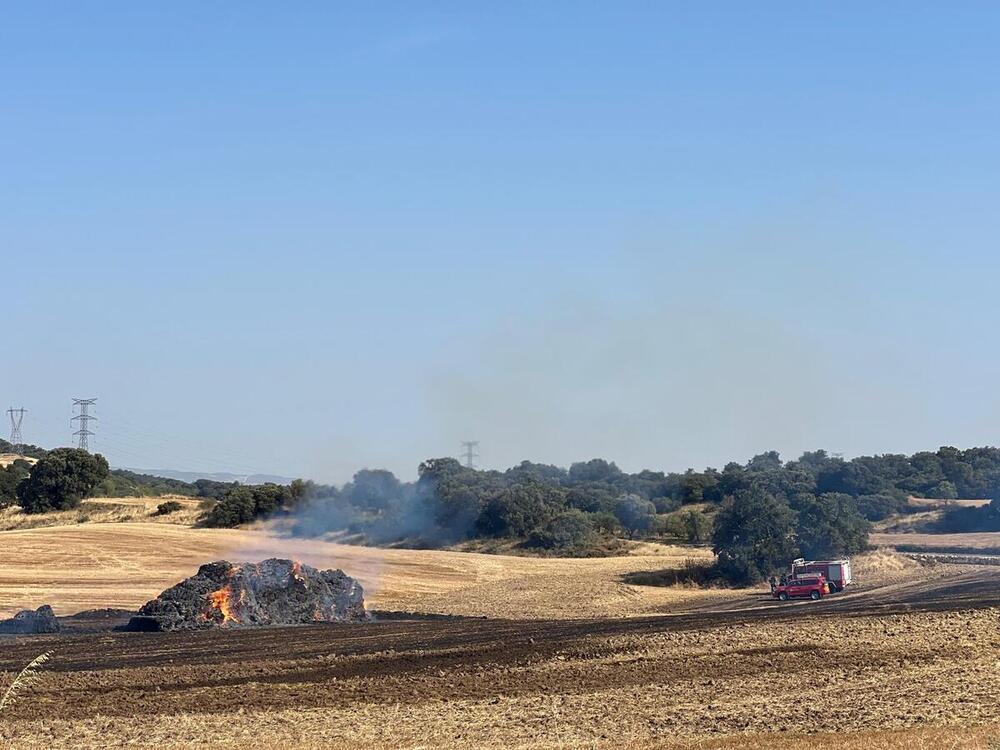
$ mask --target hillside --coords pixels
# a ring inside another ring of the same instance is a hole
[[[36,463],[38,459],[14,453],[0,453],[0,467],[6,467],[18,460],[22,460],[27,462],[32,465]]]
[[[199,480],[208,480],[216,482],[228,483],[237,482],[250,485],[271,483],[280,484],[289,484],[295,478],[269,474],[236,474],[229,472],[197,472],[166,469],[145,469],[121,467],[125,471],[133,472],[139,474],[172,479],[189,483],[193,483]]]

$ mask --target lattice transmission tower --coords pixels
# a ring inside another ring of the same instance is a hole
[[[79,407],[79,413],[71,418],[71,426],[73,426],[73,422],[79,420],[79,429],[72,434],[78,439],[78,448],[89,452],[89,437],[93,436],[96,434],[89,430],[89,422],[98,418],[88,413],[89,407],[96,403],[97,398],[87,399],[83,399],[73,398],[74,406]]]
[[[465,467],[473,469],[475,468],[475,459],[479,458],[478,448],[479,446],[479,441],[462,441],[463,450],[462,457],[465,461]]]
[[[18,455],[22,455],[23,451],[24,443],[22,435],[22,426],[24,415],[27,410],[23,407],[18,408],[12,407],[7,410],[10,420],[11,427],[10,436],[10,442],[13,447],[13,451]]]

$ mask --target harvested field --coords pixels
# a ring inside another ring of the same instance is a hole
[[[735,593],[727,590],[661,589],[625,585],[620,579],[624,573],[681,564],[686,558],[710,556],[707,551],[645,544],[640,555],[590,559],[531,558],[426,550],[382,549],[276,537],[255,530],[195,529],[167,524],[145,523],[87,524],[5,531],[0,536],[6,558],[0,569],[0,614],[13,612],[33,602],[52,604],[57,614],[64,615],[87,609],[109,607],[136,608],[192,573],[204,562],[217,559],[258,560],[273,557],[293,557],[319,568],[340,568],[362,580],[370,604],[380,609],[420,611],[428,613],[511,618],[625,616],[734,597]]]
[[[814,607],[807,603],[770,611],[694,613],[663,617],[517,621],[469,619],[389,621],[357,626],[332,625],[256,630],[158,634],[105,633],[19,638],[0,657],[0,669],[10,672],[45,648],[57,652],[31,701],[17,705],[1,730],[20,747],[101,747],[134,744],[143,747],[633,747],[753,747],[764,732],[770,747],[813,747],[804,733],[843,731],[858,735],[858,747],[882,747],[871,738],[893,737],[900,747],[931,728],[956,727],[931,737],[965,736],[974,748],[1000,720],[995,691],[1000,675],[1000,611],[968,606],[996,603],[997,579],[965,574],[940,591],[911,589],[872,609],[881,600],[870,594],[841,612],[835,598]],[[824,746],[845,747],[831,736]],[[959,587],[973,598],[954,598]],[[814,706],[825,708],[821,725]],[[787,744],[774,733],[791,733]]]
[[[875,533],[871,535],[871,543],[880,546],[910,550],[939,551],[958,550],[972,552],[987,552],[1000,554],[1000,532],[982,532],[976,533],[931,534],[927,533]]]
[[[319,567],[341,567],[368,587],[370,605],[383,612],[375,623],[163,633],[119,633],[109,629],[129,616],[125,611],[95,612],[63,620],[63,634],[5,637],[0,655],[0,686],[33,657],[50,649],[54,654],[29,698],[6,710],[0,722],[0,747],[18,748],[227,748],[678,748],[981,748],[1000,731],[1000,706],[995,697],[1000,678],[1000,577],[984,567],[922,564],[885,549],[856,558],[857,586],[820,602],[777,603],[766,592],[630,586],[621,581],[629,572],[661,570],[709,553],[646,543],[624,557],[569,560],[375,548],[276,538],[260,530],[213,530],[152,523],[87,524],[1,532],[4,562],[0,569],[0,614],[50,601],[61,616],[92,607],[134,608],[213,558],[253,559],[288,553]]]
[[[179,495],[167,495],[159,497],[92,498],[82,501],[76,509],[26,515],[18,506],[0,508],[0,531],[93,523],[124,523],[141,521],[189,526],[193,524],[200,512],[198,499]],[[161,516],[154,515],[158,505],[171,500],[181,504],[181,510]]]

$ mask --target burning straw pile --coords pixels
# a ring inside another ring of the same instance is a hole
[[[127,629],[167,631],[181,629],[299,624],[319,622],[361,622],[371,618],[365,608],[363,589],[359,583],[339,570],[321,570],[290,560],[273,558],[256,563],[213,562],[200,567],[197,574],[163,592],[160,596],[144,605],[128,624]]]

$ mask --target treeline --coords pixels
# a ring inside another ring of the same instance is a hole
[[[87,497],[112,497],[182,495],[217,501],[241,486],[235,482],[230,483],[204,479],[191,483],[123,470],[110,470],[103,456],[72,448],[59,448],[49,451],[38,449],[41,456],[34,464],[23,459],[16,460],[6,467],[0,467],[0,508],[18,504],[27,514],[72,509]],[[266,510],[262,506],[261,513],[273,512]]]
[[[417,482],[402,482],[387,470],[361,470],[343,488],[298,481],[289,487],[234,488],[225,494],[203,520],[208,525],[236,525],[265,517],[284,515],[295,533],[309,536],[345,530],[373,543],[403,542],[415,546],[437,546],[471,539],[514,538],[527,545],[573,555],[613,548],[614,539],[654,536],[692,542],[711,541],[719,557],[720,569],[729,580],[756,580],[784,566],[795,555],[819,557],[856,552],[866,545],[870,522],[906,510],[908,494],[945,499],[961,496],[1000,496],[1000,450],[993,448],[958,449],[945,447],[934,452],[860,457],[847,462],[818,449],[786,463],[774,450],[719,469],[668,473],[645,470],[632,474],[601,458],[573,464],[568,469],[526,461],[503,472],[468,469],[452,458],[431,459],[420,464]]]
[[[238,526],[258,519],[283,517],[293,533],[308,536],[343,530],[371,543],[403,543],[413,546],[438,546],[473,539],[514,539],[527,546],[568,555],[612,551],[621,539],[653,536],[674,541],[711,542],[719,560],[716,572],[733,581],[753,581],[784,567],[793,556],[824,557],[855,552],[866,546],[870,522],[907,509],[907,495],[949,499],[960,496],[998,499],[984,509],[958,509],[941,520],[967,530],[1000,527],[1000,450],[993,448],[958,449],[945,447],[934,452],[860,457],[846,462],[819,449],[786,463],[774,450],[719,469],[668,473],[645,470],[632,474],[601,458],[572,464],[568,469],[526,461],[505,471],[482,471],[465,467],[450,457],[422,462],[416,482],[402,482],[387,470],[361,470],[343,487],[297,480],[287,486],[271,484],[249,486],[205,480],[189,483],[121,471],[109,472],[103,458],[70,449],[51,450],[33,468],[19,461],[0,474],[0,504],[17,502],[29,512],[68,507],[91,494],[150,494],[171,492],[207,498],[203,526]]]
[[[6,440],[0,438],[0,454],[16,454],[30,458],[41,459],[47,452],[45,449],[34,445],[23,445],[17,452],[13,444]]]
[[[18,504],[26,513],[39,513],[76,507],[82,499],[94,491],[109,475],[108,463],[103,456],[72,448],[60,448],[49,451],[33,465],[21,459],[0,471],[0,507]]]
[[[217,499],[240,484],[236,482],[223,482],[205,479],[200,479],[192,482],[133,472],[128,470],[112,469],[108,476],[96,489],[94,494],[109,497],[149,496],[154,497],[171,494],[203,498]]]

